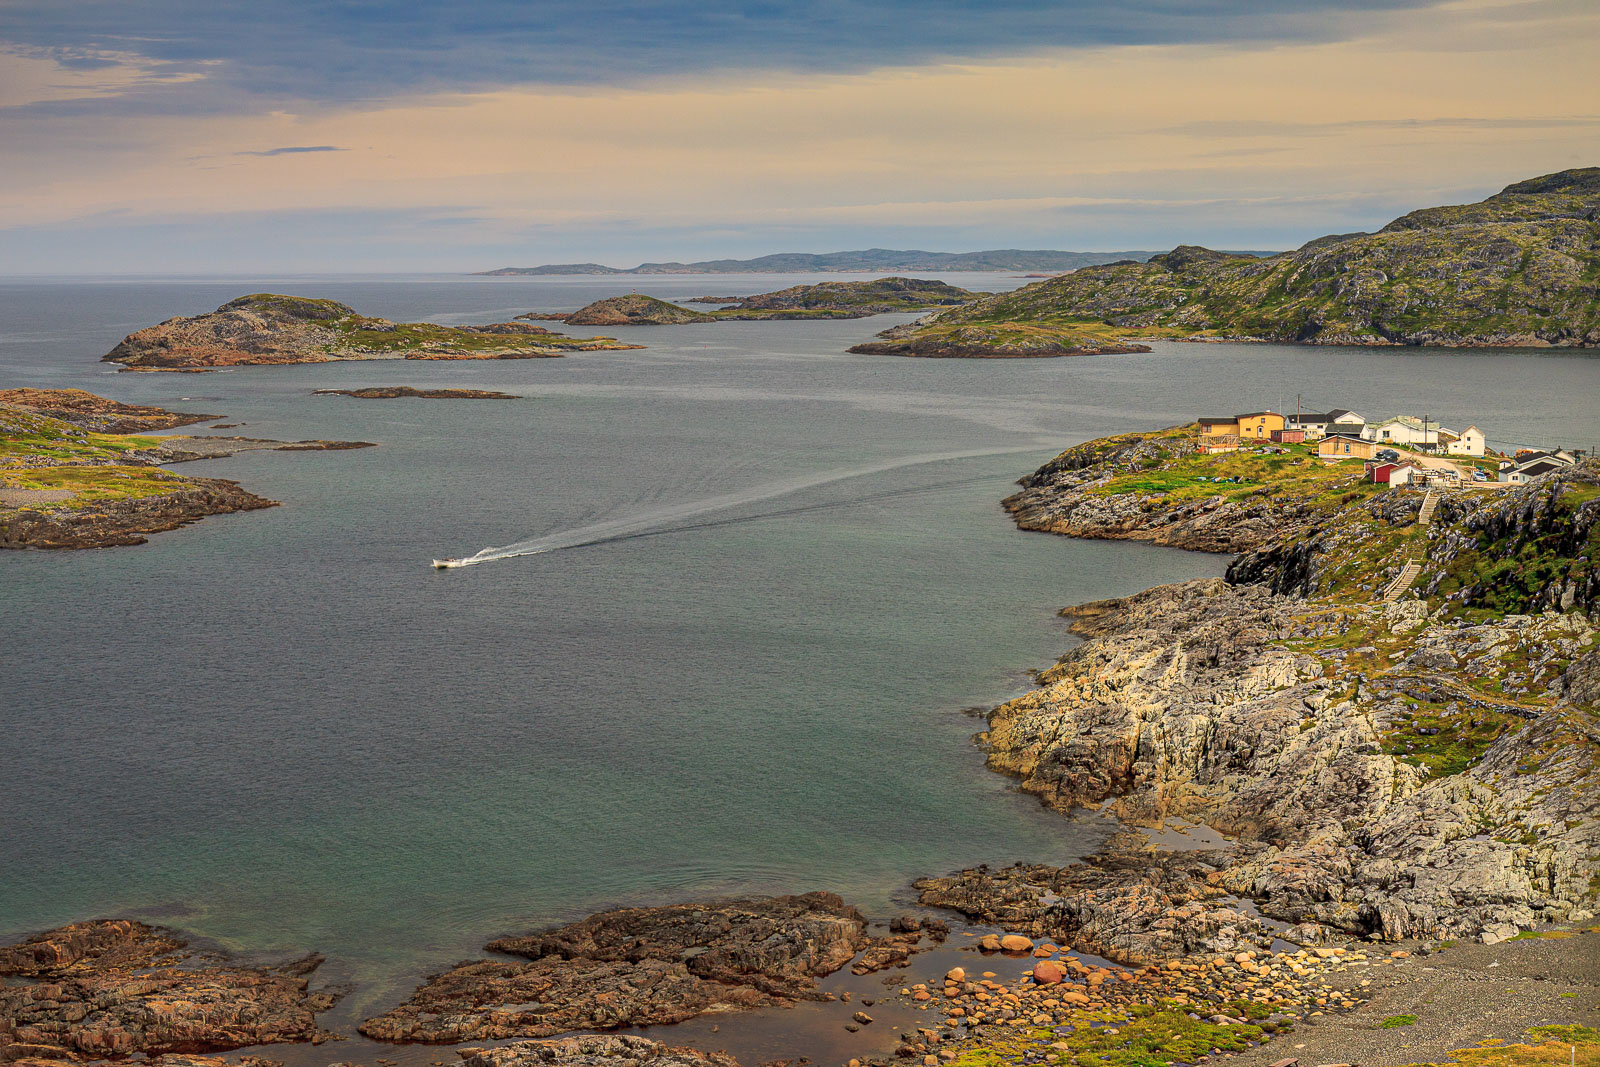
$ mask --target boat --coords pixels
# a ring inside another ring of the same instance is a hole
[[[446,569],[458,567],[464,565],[464,561],[459,558],[449,558],[447,559],[434,559],[432,562],[434,569]]]

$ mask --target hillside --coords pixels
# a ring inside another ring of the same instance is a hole
[[[1141,261],[1092,266],[928,318],[921,328],[885,338],[904,349],[959,327],[1012,328],[1020,324],[1053,335],[1064,347],[1085,339],[1239,339],[1310,344],[1476,346],[1600,346],[1600,168],[1586,168],[1519,182],[1479,203],[1423,209],[1398,218],[1376,233],[1334,235],[1309,242],[1298,250],[1260,259],[1187,246]]]
[[[603,337],[582,339],[567,337],[526,322],[500,323],[478,326],[446,326],[430,323],[398,323],[363,315],[337,301],[272,294],[252,294],[234,300],[205,315],[174,318],[131,334],[101,359],[134,370],[198,370],[224,366],[310,363],[340,360],[393,359],[463,360],[555,357],[570,351],[634,348]]]
[[[955,271],[1062,271],[1125,259],[1144,259],[1155,254],[1151,251],[1087,252],[1006,249],[959,253],[912,250],[868,249],[817,254],[801,253],[780,253],[749,259],[722,259],[692,262],[642,263],[632,268],[616,268],[594,263],[552,264],[528,267],[506,267],[479,273],[491,276],[602,274],[709,274],[838,272],[859,271],[889,272],[934,270]]]

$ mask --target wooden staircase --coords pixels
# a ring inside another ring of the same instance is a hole
[[[1429,525],[1437,507],[1439,496],[1437,492],[1430,489],[1426,495],[1417,519],[1418,525],[1423,526]]]
[[[1401,572],[1384,588],[1381,597],[1384,604],[1394,604],[1406,593],[1420,574],[1422,567],[1421,562],[1415,555],[1407,560]],[[1418,528],[1429,525],[1438,505],[1439,495],[1436,491],[1430,489],[1426,494],[1417,519]]]

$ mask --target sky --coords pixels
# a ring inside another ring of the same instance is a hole
[[[677,260],[878,247],[957,251],[1010,247],[1085,250],[1165,249],[1181,242],[1251,250],[1289,248],[1326,233],[1373,229],[1412,208],[1480,199],[1517,179],[1600,162],[1600,10],[1595,0],[765,0],[0,0],[0,274],[468,271],[548,262]]]

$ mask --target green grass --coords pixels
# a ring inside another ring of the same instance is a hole
[[[1393,1029],[1411,1026],[1417,1023],[1418,1017],[1413,1014],[1396,1014],[1384,1018],[1379,1024],[1382,1029]]]
[[[1303,503],[1330,511],[1349,503],[1348,494],[1356,493],[1356,499],[1373,495],[1385,488],[1363,480],[1364,466],[1359,461],[1324,462],[1307,446],[1263,443],[1232,452],[1206,455],[1168,450],[1157,468],[1122,473],[1089,490],[1098,495],[1133,493],[1161,494],[1169,501],[1178,503],[1218,496],[1241,501],[1264,487],[1274,501]]]
[[[186,479],[155,467],[135,466],[61,466],[0,472],[0,481],[11,488],[38,490],[68,491],[76,494],[72,500],[51,504],[52,507],[74,507],[103,502],[165,495],[176,491],[188,483]]]
[[[997,1067],[1017,1061],[1025,1048],[1042,1048],[1059,1067],[1164,1067],[1173,1062],[1190,1062],[1214,1050],[1241,1051],[1265,1039],[1266,1031],[1255,1025],[1224,1026],[1190,1019],[1184,1006],[1169,1002],[1158,1005],[1139,1005],[1124,1013],[1110,1012],[1100,1016],[1106,1025],[1063,1025],[1051,1030],[1035,1030],[1015,1040],[997,1039],[980,1048],[966,1051],[953,1062],[953,1067]]]

